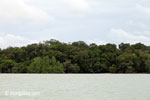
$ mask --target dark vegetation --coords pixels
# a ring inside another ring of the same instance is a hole
[[[6,49],[0,50],[0,73],[149,73],[150,71],[150,47],[145,45],[141,43],[138,43],[133,45],[121,43],[118,48],[115,44],[97,45],[93,43],[89,45],[82,41],[75,42],[71,43],[63,43],[53,39],[52,40],[37,44],[32,44],[25,47],[9,47]]]

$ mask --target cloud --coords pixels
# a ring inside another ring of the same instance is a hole
[[[27,4],[22,0],[0,0],[0,21],[6,21],[10,22],[11,20],[11,22],[18,21],[27,21],[37,22],[50,21],[54,19],[51,17],[45,12],[40,9]]]
[[[135,20],[131,20],[127,22],[127,24],[133,27],[137,27],[135,28],[140,29],[149,30],[150,25],[148,25],[150,24],[143,21]],[[143,19],[144,19],[144,18],[143,17]]]
[[[4,34],[6,35],[0,35],[0,45],[1,43],[0,48],[6,48],[10,46],[14,47],[18,46],[21,47],[19,46],[23,46],[33,43],[37,43],[37,41],[28,39],[24,37],[14,35],[8,34]]]
[[[91,11],[91,8],[89,4],[86,0],[64,0],[64,2],[68,7],[69,5],[70,9],[76,12],[82,12],[80,13],[86,12],[86,13]]]
[[[136,9],[141,12],[148,14],[150,14],[150,8],[149,7],[145,7],[139,4],[136,4]]]
[[[95,39],[92,40],[88,40],[87,42],[88,44],[95,43],[98,45],[103,45],[109,43],[103,40]]]
[[[23,0],[29,4],[33,5],[45,10],[46,11],[50,13],[56,15],[54,16],[59,15],[59,17],[65,16],[68,17],[70,15],[82,15],[91,13],[92,9],[92,8],[91,4],[89,0],[43,0],[45,1],[39,0]]]
[[[113,42],[117,43],[121,43],[122,42],[134,44],[135,43],[141,42],[147,45],[150,45],[150,37],[149,37],[142,35],[133,34],[125,31],[121,29],[112,29],[109,35],[109,37]]]

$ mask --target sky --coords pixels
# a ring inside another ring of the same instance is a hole
[[[102,44],[111,43],[120,44],[121,42],[134,44],[140,42],[146,45],[150,45],[150,0],[0,0],[0,48],[5,48],[9,46],[24,46],[28,44],[41,42],[46,40],[55,39],[65,43],[76,41],[84,41],[87,43],[93,43]]]

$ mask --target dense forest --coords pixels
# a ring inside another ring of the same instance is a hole
[[[0,73],[149,73],[150,71],[150,46],[147,46],[141,43],[139,43],[132,45],[128,43],[121,43],[118,47],[114,44],[98,45],[94,43],[90,44],[89,45],[82,41],[79,41],[71,43],[64,43],[57,40],[51,39],[52,40],[42,42],[42,43],[28,45],[23,47],[9,47],[5,49],[0,49]]]

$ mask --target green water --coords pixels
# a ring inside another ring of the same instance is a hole
[[[0,100],[150,100],[150,75],[146,74],[95,74],[89,75],[90,74],[83,75],[79,74],[81,75],[75,74],[77,75],[63,74],[52,74],[42,75],[38,74],[32,75],[24,74],[26,75],[18,74],[1,74],[0,77]]]

